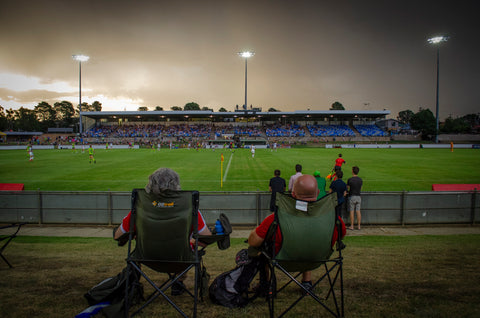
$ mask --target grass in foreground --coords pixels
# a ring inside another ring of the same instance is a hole
[[[478,317],[480,313],[480,273],[477,268],[480,263],[480,235],[453,235],[447,236],[363,237],[347,237],[344,255],[345,303],[346,317]],[[0,317],[72,317],[88,306],[82,295],[103,279],[117,274],[125,265],[126,247],[119,248],[113,240],[102,238],[75,238],[17,237],[5,251],[5,255],[15,267],[10,270],[5,263],[0,263],[2,296],[0,308]],[[245,308],[232,310],[213,305],[208,298],[199,304],[199,317],[268,317],[268,306],[262,298]],[[235,254],[246,245],[242,239],[232,239],[232,246],[227,251],[219,251],[216,246],[209,246],[204,260],[212,281],[218,274],[234,267]],[[139,317],[178,317],[176,313],[164,300],[158,300]],[[304,299],[289,317],[328,317],[322,309],[312,309],[312,299]],[[282,301],[298,294],[296,287],[290,287],[278,303],[281,307]],[[177,298],[181,304],[190,304],[190,299],[183,295]],[[192,284],[192,274],[186,282]]]
[[[88,154],[77,150],[77,154],[69,150],[36,150],[34,162],[29,162],[26,151],[16,150],[0,150],[0,183],[25,183],[25,190],[62,191],[129,191],[133,188],[144,187],[150,174],[160,167],[168,167],[177,171],[181,178],[182,188],[188,190],[211,191],[268,191],[268,183],[275,169],[280,169],[286,181],[294,172],[295,163],[302,164],[304,173],[311,174],[317,169],[325,177],[331,170],[340,151],[347,163],[343,168],[345,182],[351,175],[351,167],[356,165],[360,167],[360,176],[364,181],[363,191],[430,191],[433,183],[478,183],[480,172],[477,165],[480,160],[480,151],[473,149],[455,149],[454,153],[447,149],[336,149],[314,148],[295,148],[291,149],[279,149],[277,153],[266,149],[258,149],[253,160],[248,149],[226,150],[203,150],[198,151],[183,149],[153,151],[149,149],[122,149],[114,150],[96,149],[97,164],[89,164]],[[225,157],[222,174],[220,160],[222,151]],[[224,181],[221,188],[222,176]]]

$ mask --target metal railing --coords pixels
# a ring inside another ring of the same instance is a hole
[[[83,224],[112,225],[119,224],[130,209],[130,192],[70,192],[48,191],[0,191],[0,223],[26,222],[37,224]],[[480,202],[478,191],[470,192],[368,192],[362,193],[362,224],[369,225],[385,224],[392,225],[458,224],[476,224],[480,218]],[[209,224],[214,223],[221,212],[225,213],[233,225],[255,226],[260,223],[269,213],[270,192],[200,192],[200,209]],[[344,218],[348,218],[345,210]]]

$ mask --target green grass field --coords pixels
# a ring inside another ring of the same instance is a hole
[[[334,162],[340,151],[347,163],[344,167],[345,181],[351,176],[351,167],[355,165],[360,167],[360,176],[364,181],[363,191],[429,191],[433,183],[480,183],[480,151],[472,149],[455,149],[454,153],[447,149],[340,149],[310,148],[294,148],[290,149],[279,149],[277,153],[266,149],[257,149],[254,160],[248,150],[242,149],[224,151],[223,176],[223,187],[221,187],[221,170],[220,155],[222,151],[177,149],[156,151],[145,149],[96,150],[96,164],[89,164],[88,153],[82,153],[78,149],[76,154],[70,150],[35,150],[35,161],[29,162],[27,153],[23,150],[0,150],[0,183],[25,183],[25,190],[62,191],[129,191],[135,187],[144,187],[150,174],[159,167],[168,167],[177,171],[180,175],[183,190],[215,191],[268,191],[268,183],[273,174],[274,169],[281,169],[282,177],[288,180],[293,173],[295,164],[300,163],[303,167],[303,173],[311,174],[318,169],[325,177],[331,170]]]

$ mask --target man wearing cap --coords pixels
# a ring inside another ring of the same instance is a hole
[[[318,170],[314,172],[314,176],[316,180],[318,185],[319,193],[317,197],[317,200],[321,199],[323,197],[327,194],[325,189],[326,185],[326,181],[325,178],[321,177],[320,173]]]

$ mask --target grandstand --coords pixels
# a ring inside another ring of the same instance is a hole
[[[327,142],[334,141],[340,137],[347,142],[357,142],[388,141],[390,137],[388,133],[375,124],[378,120],[384,120],[391,111],[342,111],[338,110],[324,111],[263,112],[259,109],[239,110],[233,112],[191,111],[162,111],[82,112],[82,118],[86,128],[83,136],[85,142],[96,143],[111,142],[115,144],[132,142],[149,144],[158,142],[197,143],[216,144],[235,141],[235,145],[246,144],[290,143]]]

